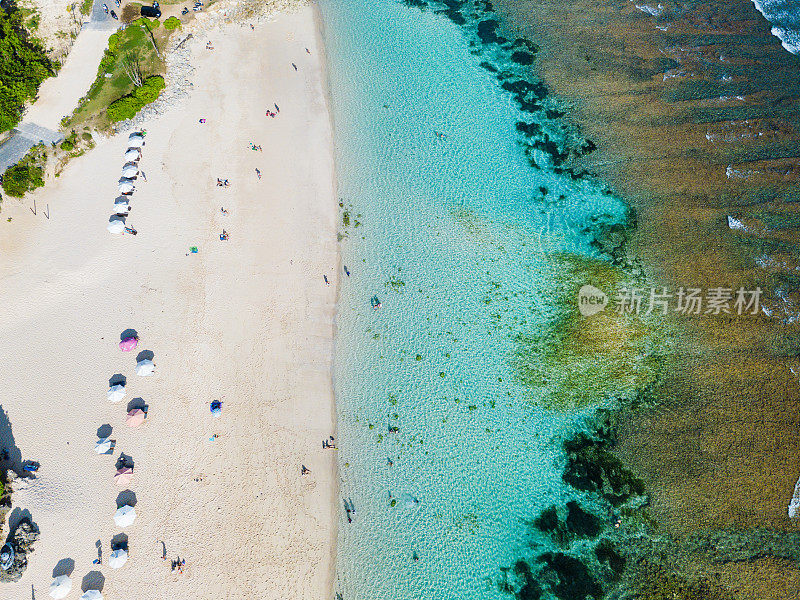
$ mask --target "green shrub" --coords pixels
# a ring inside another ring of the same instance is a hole
[[[107,110],[107,116],[111,122],[116,122],[131,118],[136,115],[143,106],[156,100],[165,86],[164,78],[160,76],[152,76],[145,79],[142,86],[136,88],[129,94],[111,103]]]
[[[165,20],[164,25],[165,29],[171,30],[179,28],[181,24],[180,20],[176,16],[172,16]]]
[[[74,147],[74,143],[67,139],[65,139],[60,145],[61,150],[70,151],[75,148]]]
[[[92,141],[93,139],[91,132],[87,131],[84,131],[81,136],[84,141]]]
[[[142,16],[132,22],[132,25],[143,26],[149,30],[157,29],[160,25],[160,21],[155,18],[151,20],[146,17]]]
[[[40,166],[19,164],[11,167],[4,172],[2,186],[4,190],[8,195],[20,198],[27,192],[35,189],[44,185],[43,176],[43,170]]]
[[[108,50],[106,50],[100,62],[98,70],[98,75],[104,75],[112,70],[115,64],[116,59],[116,55]]]
[[[108,51],[112,54],[116,53],[119,45],[119,40],[120,36],[119,33],[114,33],[109,36],[108,42]]]
[[[8,12],[0,7],[0,132],[6,131],[14,127],[20,119],[23,106],[27,100],[34,98],[42,81],[54,73],[53,65],[40,45],[28,35],[22,23],[22,14],[18,11]]]

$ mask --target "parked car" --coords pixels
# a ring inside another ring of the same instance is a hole
[[[151,6],[142,5],[140,9],[140,14],[145,17],[154,18],[160,18],[162,14],[161,10],[157,5]]]
[[[118,19],[118,17],[114,10],[111,10],[110,13],[111,17],[115,19]]]
[[[102,7],[105,13],[105,14],[109,14],[109,9],[106,3],[102,4]]]

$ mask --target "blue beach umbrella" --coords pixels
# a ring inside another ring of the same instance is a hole
[[[217,417],[221,415],[221,410],[222,402],[218,400],[212,401],[212,402],[210,406],[210,410],[213,416]]]

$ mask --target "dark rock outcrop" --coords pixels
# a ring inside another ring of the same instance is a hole
[[[33,551],[33,544],[38,540],[39,534],[39,530],[34,524],[29,521],[22,521],[17,527],[7,542],[12,546],[15,555],[11,567],[7,570],[0,570],[0,582],[15,582],[19,580],[27,567],[28,561],[27,555]]]

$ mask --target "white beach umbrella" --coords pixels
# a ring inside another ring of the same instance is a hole
[[[144,139],[140,136],[130,136],[128,142],[129,148],[141,148],[144,144]]]
[[[126,213],[130,211],[130,203],[128,198],[122,196],[115,199],[114,203],[114,207],[115,213]]]
[[[126,161],[138,161],[140,158],[140,151],[137,149],[129,149],[125,152],[124,157]]]
[[[134,506],[126,505],[119,508],[114,515],[114,522],[120,527],[126,527],[131,525],[135,520],[137,515]]]
[[[124,193],[123,194],[132,192],[134,189],[134,185],[132,181],[127,179],[123,179],[125,180],[120,181],[118,188],[120,193]]]
[[[95,452],[99,454],[103,454],[111,450],[112,444],[110,438],[106,437],[105,438],[101,438],[97,440],[95,447]]]
[[[123,549],[118,549],[111,552],[109,559],[109,566],[115,569],[121,568],[128,560],[128,553]]]
[[[130,178],[135,177],[138,173],[138,168],[134,165],[127,165],[123,167],[122,173],[123,177]]]
[[[107,225],[107,229],[110,233],[115,234],[121,234],[124,230],[125,226],[125,222],[121,219],[111,219]]]
[[[138,362],[135,368],[136,374],[140,376],[149,376],[153,375],[155,366],[153,362],[149,359],[145,359]]]
[[[95,590],[88,590],[80,596],[79,600],[103,600],[103,596],[99,591]]]
[[[62,576],[55,577],[51,583],[49,589],[49,595],[53,598],[57,600],[61,599],[67,596],[72,587],[72,581],[67,575],[60,575]]]
[[[118,384],[110,387],[107,393],[107,397],[109,401],[114,402],[119,402],[124,398],[126,394],[126,390],[124,386],[120,384]]]

